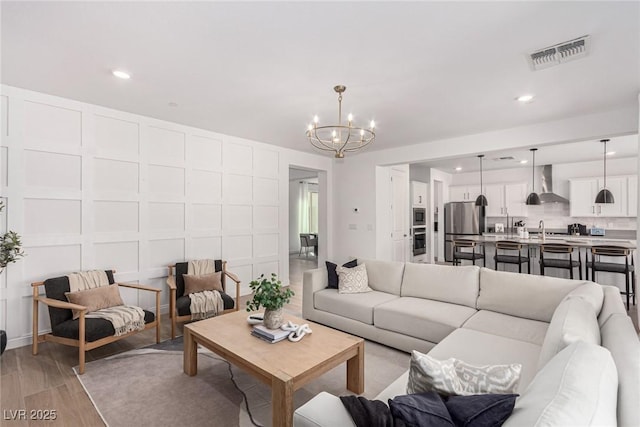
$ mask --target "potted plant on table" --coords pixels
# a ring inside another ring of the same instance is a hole
[[[20,258],[24,256],[22,249],[22,244],[19,235],[13,231],[8,231],[0,236],[0,274],[2,273],[8,264],[15,262]],[[0,355],[4,352],[7,342],[6,332],[4,330],[0,330]],[[0,200],[0,212],[2,212],[4,208],[4,202]]]
[[[291,289],[283,287],[281,281],[279,281],[276,274],[272,273],[269,279],[265,278],[263,274],[257,279],[250,282],[250,287],[254,294],[252,300],[247,302],[247,311],[259,310],[261,306],[265,308],[264,318],[263,322],[266,327],[272,329],[278,329],[284,322],[282,311],[285,304],[289,303],[294,293]]]

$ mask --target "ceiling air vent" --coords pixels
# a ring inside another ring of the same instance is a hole
[[[499,157],[491,159],[494,161],[501,161],[510,160],[514,160],[516,159],[512,156],[502,156],[504,157]]]
[[[589,53],[590,37],[589,35],[538,50],[528,55],[528,61],[533,71],[544,69],[566,62],[584,57]]]

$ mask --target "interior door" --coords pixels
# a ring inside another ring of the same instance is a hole
[[[390,179],[391,179],[392,225],[392,254],[393,260],[403,262],[410,261],[409,211],[409,180],[408,173],[403,170],[391,168]]]

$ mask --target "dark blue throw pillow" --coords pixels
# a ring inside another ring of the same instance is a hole
[[[398,396],[388,401],[391,412],[397,426],[402,425],[409,427],[456,427],[441,397],[435,391],[430,392]]]
[[[334,289],[338,289],[339,278],[336,270],[337,264],[325,260],[328,276],[328,288]],[[357,258],[344,264],[343,263],[343,267],[349,268],[353,268],[357,266]]]
[[[460,396],[452,396],[446,399],[444,403],[456,427],[488,427],[501,426],[511,414],[514,408],[517,394],[480,394],[482,395]]]

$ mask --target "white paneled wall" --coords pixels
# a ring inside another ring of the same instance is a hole
[[[224,258],[243,282],[241,294],[249,293],[248,282],[262,274],[279,273],[284,283],[288,280],[288,251],[285,244],[288,238],[288,196],[280,194],[287,185],[289,162],[330,167],[332,163],[324,157],[292,152],[277,147],[15,88],[3,86],[1,100],[2,140],[0,144],[2,195],[9,208],[3,226],[22,234],[26,258],[8,267],[0,283],[0,328],[7,330],[10,346],[24,345],[30,341],[31,321],[31,282],[79,270],[115,268],[117,280],[147,284],[164,290],[162,303],[166,312],[168,297],[165,285],[167,265],[184,260],[202,258]],[[124,301],[150,308],[154,305],[153,295],[123,290]],[[49,329],[48,316],[43,308],[41,330]]]

